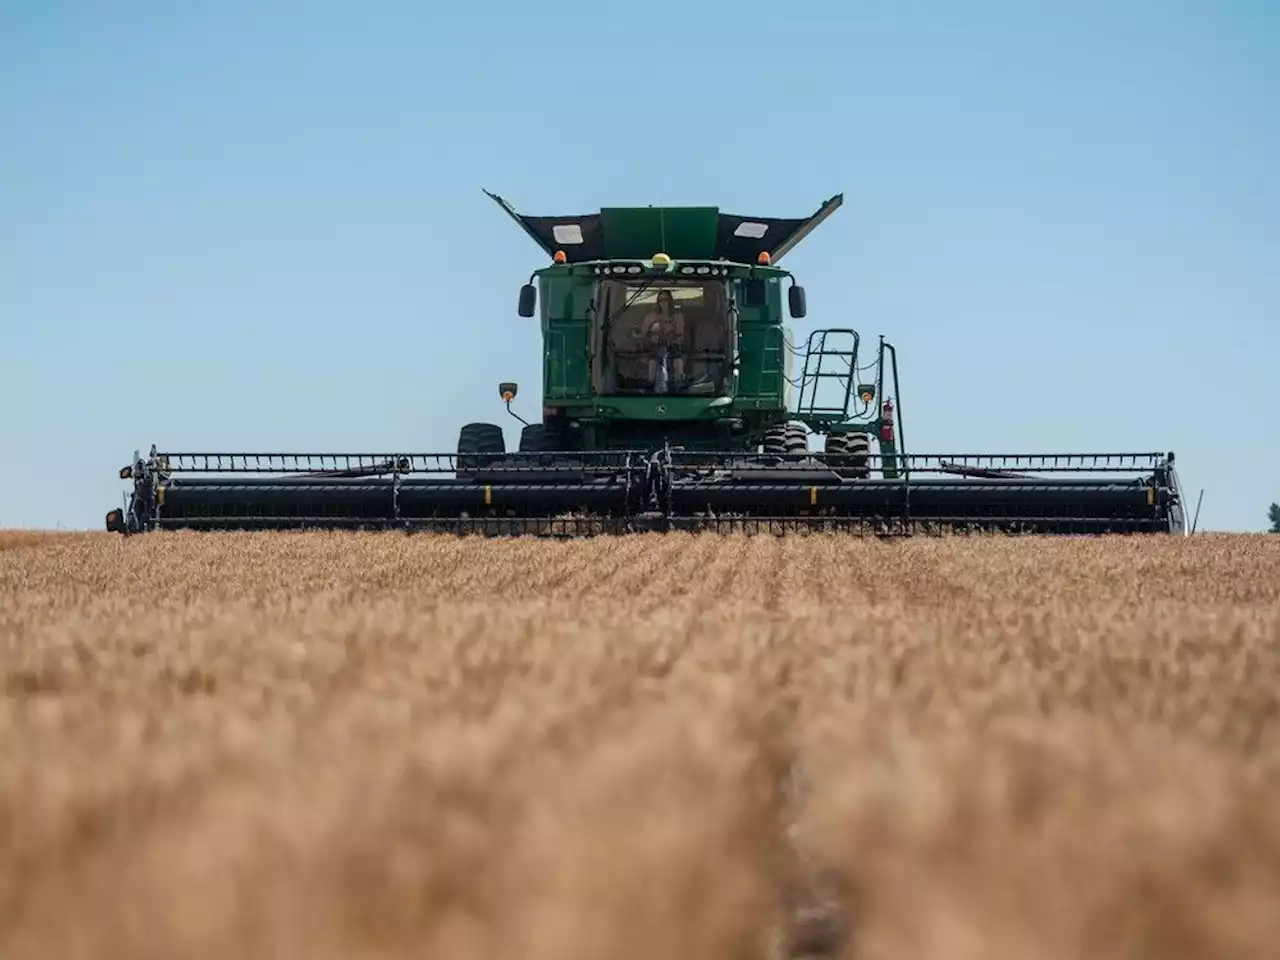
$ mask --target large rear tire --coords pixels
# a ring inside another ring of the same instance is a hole
[[[776,424],[767,429],[762,440],[762,453],[768,456],[803,456],[809,453],[807,428],[803,424],[795,423]]]
[[[457,474],[459,478],[464,478],[464,474],[472,470],[479,469],[492,464],[501,458],[506,452],[504,435],[500,427],[491,423],[468,423],[461,428],[458,441]]]
[[[827,437],[825,447],[826,461],[840,476],[855,479],[867,479],[870,475],[870,437],[866,434],[858,433],[834,434]]]
[[[567,441],[563,429],[543,423],[535,423],[524,426],[522,430],[519,445],[519,453],[529,453],[559,452],[567,450]]]

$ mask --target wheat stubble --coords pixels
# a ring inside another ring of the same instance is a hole
[[[1203,536],[1149,540],[935,540],[895,544],[814,538],[651,536],[570,543],[433,539],[390,534],[161,535],[124,539],[102,536],[0,537],[0,955],[115,957],[763,957],[803,861],[831,876],[850,929],[848,957],[1269,957],[1280,940],[1280,692],[1280,537]],[[796,771],[803,782],[799,808],[780,787]]]

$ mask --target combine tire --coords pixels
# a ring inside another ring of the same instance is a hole
[[[505,454],[505,440],[501,428],[492,423],[468,423],[461,428],[458,443],[457,474],[460,479],[464,477],[464,473],[495,463]]]
[[[566,450],[569,442],[563,429],[558,426],[540,423],[526,425],[522,430],[519,446],[519,452],[529,457],[539,466],[565,466],[571,464],[574,458],[565,458],[562,452]],[[561,456],[550,456],[558,452]]]
[[[827,436],[825,448],[827,464],[843,477],[857,479],[867,479],[870,475],[870,439],[868,435],[861,433],[835,434]]]
[[[803,424],[787,423],[773,426],[765,432],[762,443],[762,453],[767,456],[803,456],[809,454],[807,429]]]
[[[557,451],[562,451],[566,449],[566,440],[562,431],[542,423],[533,423],[525,426],[522,430],[518,449],[522,453],[539,453]]]

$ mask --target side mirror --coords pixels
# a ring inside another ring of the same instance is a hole
[[[807,313],[805,293],[803,287],[798,285],[792,285],[788,291],[789,310],[791,317],[798,319],[805,317]]]
[[[535,315],[536,295],[536,287],[532,284],[526,284],[521,287],[519,299],[518,313],[521,318],[530,318]]]
[[[767,302],[765,281],[760,279],[750,279],[745,282],[745,304],[749,307],[764,307]]]
[[[499,392],[503,401],[509,403],[514,399],[517,393],[518,387],[517,382],[501,382],[499,385]]]

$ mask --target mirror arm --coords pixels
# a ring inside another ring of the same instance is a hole
[[[506,400],[505,405],[508,413],[516,419],[526,426],[530,425],[528,421],[525,420],[511,408],[511,400]]]

